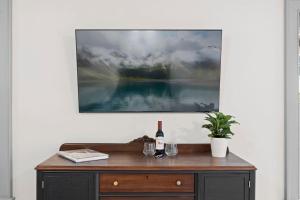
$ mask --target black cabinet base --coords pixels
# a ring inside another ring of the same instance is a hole
[[[154,200],[158,199],[165,200],[225,200],[255,200],[255,171],[207,171],[195,172],[195,195],[183,195],[185,194],[176,195],[172,193],[161,193],[161,195],[152,193],[146,193],[136,196],[131,194],[103,196],[100,195],[98,178],[101,171],[80,171],[76,172],[72,171],[60,171],[49,172],[37,171],[37,200],[130,200],[128,199],[136,200]],[[152,172],[156,174],[160,172]],[[120,170],[118,173],[122,173]],[[169,173],[175,173],[173,171]]]

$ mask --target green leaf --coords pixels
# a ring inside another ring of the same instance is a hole
[[[225,115],[224,113],[220,112],[216,112],[212,113],[207,113],[205,119],[208,123],[201,126],[204,128],[208,129],[210,132],[209,137],[222,138],[226,138],[230,139],[233,134],[234,136],[234,134],[231,130],[231,125],[236,124],[240,124],[236,121],[235,121],[233,116],[229,115]]]

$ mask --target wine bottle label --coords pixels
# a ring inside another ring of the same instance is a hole
[[[164,138],[162,137],[156,137],[156,150],[164,150]]]

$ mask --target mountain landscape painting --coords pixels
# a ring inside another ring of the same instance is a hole
[[[76,30],[77,59],[78,79],[79,111],[83,113],[118,112],[210,112],[219,110],[219,100],[222,34],[222,30]]]

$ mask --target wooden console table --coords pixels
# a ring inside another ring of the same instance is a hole
[[[37,200],[255,200],[255,174],[256,168],[252,165],[233,154],[228,152],[227,158],[212,158],[209,144],[178,144],[179,154],[174,157],[166,157],[162,159],[157,159],[150,157],[146,157],[141,153],[143,148],[143,139],[138,139],[126,144],[63,144],[59,150],[70,150],[88,148],[103,152],[110,154],[110,159],[80,163],[74,163],[55,155],[37,166]]]

